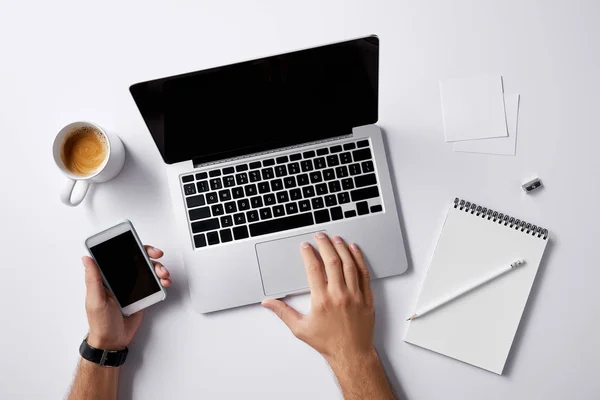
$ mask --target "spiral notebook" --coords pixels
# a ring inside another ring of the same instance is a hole
[[[518,259],[525,259],[525,265],[490,282],[422,317],[411,321],[405,337],[405,341],[501,375],[505,364],[548,240],[548,231],[543,228],[464,200],[456,199],[448,212],[417,302],[415,309],[425,306],[460,288],[470,281]]]

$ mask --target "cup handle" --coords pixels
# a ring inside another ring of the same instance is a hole
[[[61,192],[60,197],[61,201],[66,205],[71,206],[77,206],[82,202],[86,195],[90,186],[90,182],[85,180],[79,181],[71,179],[68,179],[66,183]]]

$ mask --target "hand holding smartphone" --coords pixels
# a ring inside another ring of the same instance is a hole
[[[166,298],[166,291],[161,285],[150,260],[131,222],[127,220],[88,238],[85,243],[88,250],[99,267],[105,286],[114,294],[122,314],[129,316]]]

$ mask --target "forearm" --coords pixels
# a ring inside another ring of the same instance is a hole
[[[86,360],[82,358],[79,362],[74,382],[67,400],[106,400],[117,399],[117,391],[120,368],[104,367]]]
[[[390,400],[395,400],[396,398],[389,382],[382,364],[374,348],[373,351],[366,355],[349,358],[328,360],[330,365],[338,380],[345,400],[360,400],[367,399]]]

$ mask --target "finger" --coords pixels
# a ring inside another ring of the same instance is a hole
[[[106,297],[105,289],[100,272],[96,264],[92,258],[87,256],[82,257],[82,261],[85,267],[86,298],[90,300],[101,301],[105,301]]]
[[[297,334],[299,325],[302,319],[302,315],[294,309],[282,301],[274,299],[266,299],[262,301],[261,305],[275,313],[288,327],[295,335]]]
[[[307,278],[311,291],[311,293],[316,294],[324,291],[326,287],[325,274],[322,263],[317,257],[311,245],[307,242],[303,242],[300,247]]]
[[[370,274],[365,261],[362,253],[358,246],[353,242],[350,247],[352,256],[353,256],[358,272],[360,288],[365,297],[368,304],[373,304],[373,296],[370,284]]]
[[[161,285],[166,288],[172,285],[172,281],[169,279],[160,279]]]
[[[156,259],[161,258],[164,254],[162,250],[155,248],[149,245],[145,245],[144,247],[147,253],[150,257],[151,258]]]
[[[336,287],[341,288],[346,287],[341,267],[341,261],[329,238],[322,232],[318,232],[314,235],[317,240],[317,245],[322,259],[325,266],[325,270],[327,275],[328,285],[330,287]]]
[[[154,266],[155,272],[159,278],[165,279],[169,279],[170,273],[160,262],[155,261],[153,262]]]
[[[334,236],[332,239],[333,244],[342,262],[342,268],[344,279],[349,290],[353,293],[359,293],[360,291],[359,283],[358,278],[358,272],[353,258],[347,246],[344,242],[342,238],[338,236]]]

